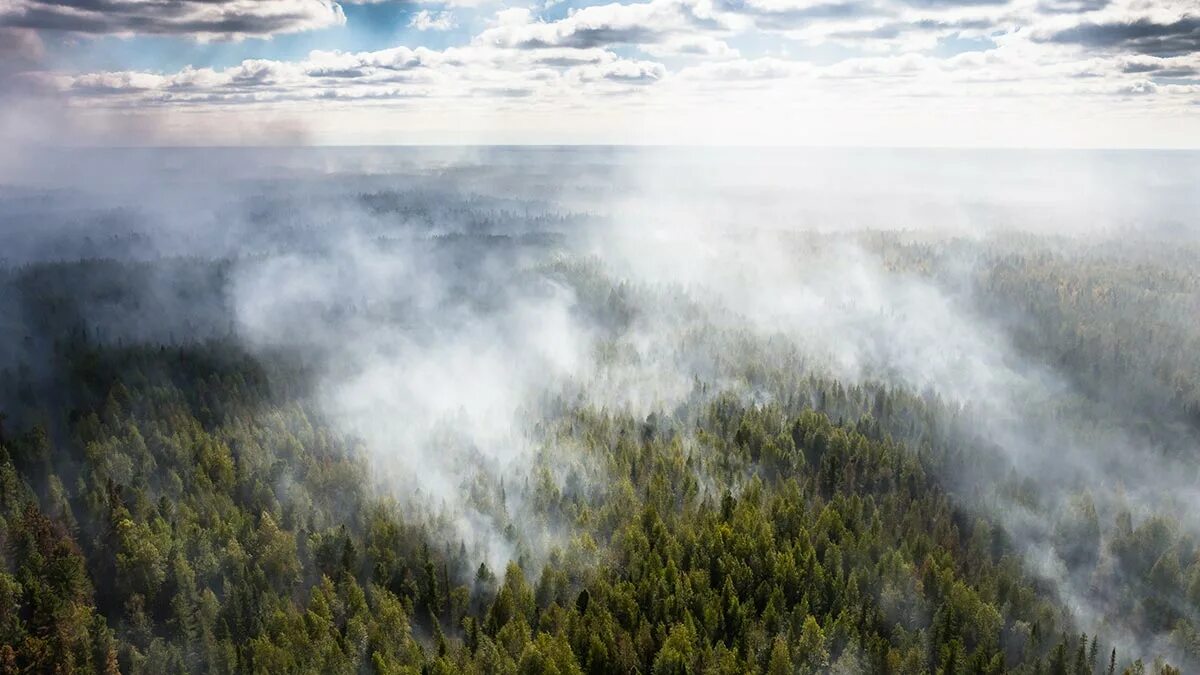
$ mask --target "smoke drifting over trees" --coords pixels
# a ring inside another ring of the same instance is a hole
[[[1200,668],[1200,324],[1199,158],[1194,153],[680,150],[493,148],[488,149],[140,150],[48,154],[6,173],[0,193],[0,411],[0,542],[1,667],[210,671],[747,672],[1109,672]]]

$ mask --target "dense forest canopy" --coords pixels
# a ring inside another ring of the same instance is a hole
[[[1143,174],[1126,162],[1175,162],[1200,181],[1196,158],[1072,154],[1053,162],[1075,186],[1124,185],[1125,194],[1094,191],[1021,203],[1010,189],[1041,175],[1007,153],[759,156],[583,149],[499,149],[447,151],[95,151],[0,192],[0,672],[1026,673],[1174,673],[1200,670],[1200,246],[1185,185],[1117,180]]]

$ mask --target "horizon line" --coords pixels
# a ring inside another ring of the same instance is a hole
[[[393,148],[398,149],[453,149],[476,148],[505,149],[610,149],[729,150],[795,151],[799,150],[890,151],[918,150],[927,151],[1045,151],[1116,152],[1200,152],[1200,146],[1026,146],[978,145],[819,145],[708,144],[664,143],[304,143],[294,144],[272,143],[245,144],[118,144],[40,145],[26,146],[22,149],[63,150],[227,150],[260,149],[276,150]]]

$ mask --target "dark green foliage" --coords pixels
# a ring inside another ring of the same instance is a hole
[[[293,354],[248,354],[227,338],[101,345],[59,296],[45,316],[45,334],[54,334],[50,375],[15,374],[0,386],[13,411],[0,430],[0,672],[500,673],[771,673],[1088,673],[1121,671],[1145,672],[1146,666],[1110,648],[1114,636],[1081,636],[1047,587],[1033,579],[997,523],[979,515],[947,479],[969,464],[990,462],[959,431],[968,423],[935,399],[875,385],[849,386],[801,372],[751,370],[744,378],[766,391],[787,392],[770,406],[708,392],[673,411],[643,418],[560,402],[546,418],[531,473],[477,494],[480,509],[497,515],[514,545],[514,561],[499,567],[448,534],[442,514],[404,509],[404,498],[377,487],[363,451],[333,430],[308,399],[309,375]],[[1127,603],[1188,660],[1200,657],[1200,635],[1190,622],[1200,604],[1200,567],[1195,544],[1166,518],[1118,516],[1114,536],[1104,537],[1095,503],[1081,492],[1056,522],[1069,561],[1105,583],[1134,579]],[[635,288],[606,284],[594,270],[563,267],[599,323],[620,328],[636,313]],[[517,528],[566,533],[545,556],[529,553]],[[507,503],[533,504],[532,523],[513,523]],[[387,194],[362,197],[371,209],[392,210]],[[565,480],[552,469],[572,467]]]
[[[535,494],[556,487],[531,481],[524,497],[544,504],[547,520],[571,526],[576,536],[541,566],[510,564],[498,578],[483,562],[453,559],[420,523],[409,523],[395,504],[366,492],[364,461],[297,401],[280,398],[256,382],[261,368],[221,344],[190,348],[89,350],[81,354],[92,387],[108,372],[108,391],[90,408],[77,409],[57,448],[39,428],[5,440],[0,471],[4,565],[0,577],[0,656],[18,669],[141,672],[589,672],[818,672],[834,665],[880,672],[983,672],[1086,667],[1086,638],[1051,644],[1032,635],[1055,635],[1064,621],[1000,548],[987,543],[987,526],[958,512],[918,457],[886,438],[867,436],[871,424],[836,424],[812,409],[795,415],[721,398],[706,409],[691,438],[667,419],[637,420],[581,409],[558,420],[539,462],[555,461],[554,452],[574,452],[602,470],[607,479],[564,495]],[[59,479],[60,463],[75,480]]]

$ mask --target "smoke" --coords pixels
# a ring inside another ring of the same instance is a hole
[[[314,254],[294,254],[241,263],[232,287],[241,332],[256,346],[298,346],[321,357],[322,383],[318,397],[329,418],[364,442],[382,485],[396,495],[431,501],[454,520],[458,536],[500,570],[515,553],[503,534],[512,514],[483,509],[489,505],[471,502],[471,486],[481,480],[497,490],[504,475],[529,475],[512,467],[532,452],[532,422],[520,414],[543,390],[580,372],[589,340],[589,327],[572,314],[573,294],[568,288],[523,272],[522,253],[506,254],[501,247],[481,249],[468,257],[428,239],[392,241],[383,246],[350,236]],[[544,553],[546,533],[530,532],[521,538],[539,554]]]
[[[155,272],[132,308],[87,304],[91,324],[142,326],[129,340],[233,332],[255,350],[295,349],[315,366],[317,403],[329,422],[360,443],[371,460],[375,485],[417,513],[432,514],[496,570],[518,556],[535,566],[572,534],[540,516],[519,487],[548,462],[559,482],[583,457],[545,428],[564,407],[687,417],[713,395],[731,392],[749,403],[793,400],[799,380],[812,374],[920,394],[941,404],[943,436],[985,460],[948,469],[943,478],[967,506],[997,520],[1031,571],[1045,580],[1089,631],[1108,630],[1134,651],[1163,652],[1136,617],[1119,615],[1120,597],[1095,592],[1096,579],[1132,584],[1108,553],[1126,512],[1140,524],[1167,514],[1179,531],[1200,537],[1194,431],[1166,414],[1129,415],[1023,337],[1029,319],[980,284],[1005,256],[1049,256],[1065,267],[1093,260],[1092,247],[1137,242],[1156,262],[1197,241],[1196,228],[1178,214],[1199,211],[1196,160],[1178,155],[823,151],[542,149],[128,151],[43,158],[47,167],[74,165],[65,186],[49,167],[3,195],[10,262],[103,255],[135,260],[181,255],[228,260],[198,298],[195,275]],[[1195,326],[1175,320],[1173,330],[1195,337]],[[602,482],[602,470],[586,466],[583,475]]]
[[[55,114],[55,100],[38,69],[45,57],[45,47],[37,33],[32,30],[0,27],[0,143],[7,149],[0,161],[0,179],[17,175],[27,158],[37,150],[26,150],[49,138],[59,117]]]
[[[746,329],[759,341],[783,339],[804,356],[805,365],[847,384],[879,384],[947,400],[953,414],[942,421],[952,439],[984,461],[952,469],[943,478],[964,504],[998,521],[1032,573],[1046,581],[1084,630],[1115,636],[1121,652],[1179,655],[1143,616],[1129,614],[1125,591],[1100,592],[1098,588],[1136,589],[1133,593],[1162,595],[1126,569],[1113,551],[1121,547],[1121,519],[1150,524],[1164,517],[1176,534],[1198,535],[1196,469],[1191,461],[1200,439],[1167,408],[1118,409],[1112,397],[1081,386],[1080,374],[1016,343],[1017,318],[995,315],[996,303],[977,282],[996,263],[997,251],[1052,256],[1066,249],[1078,257],[1058,259],[1060,265],[1103,263],[1094,251],[1111,241],[1147,248],[1159,263],[1172,247],[1191,245],[1195,236],[1173,210],[1144,207],[1142,192],[1100,215],[1088,204],[1056,194],[1052,231],[1038,208],[1020,212],[1025,219],[993,213],[986,219],[970,218],[970,208],[925,211],[928,222],[919,232],[907,232],[909,214],[875,209],[871,199],[798,204],[779,195],[778,176],[764,178],[754,167],[705,164],[706,176],[669,163],[641,183],[650,187],[619,204],[614,225],[596,233],[589,242],[596,255],[642,285],[679,287],[705,310],[705,320],[725,330]],[[1181,600],[1158,599],[1194,622],[1197,612]],[[919,266],[896,264],[908,249],[925,249]],[[756,400],[788,396],[787,390],[753,391]],[[827,209],[840,213],[827,223],[810,220]],[[1173,205],[1182,199],[1176,185],[1163,193]],[[1018,186],[1012,198],[1038,197],[1037,193]],[[1166,324],[1195,338],[1195,329]],[[920,204],[916,195],[904,195],[907,205]]]

